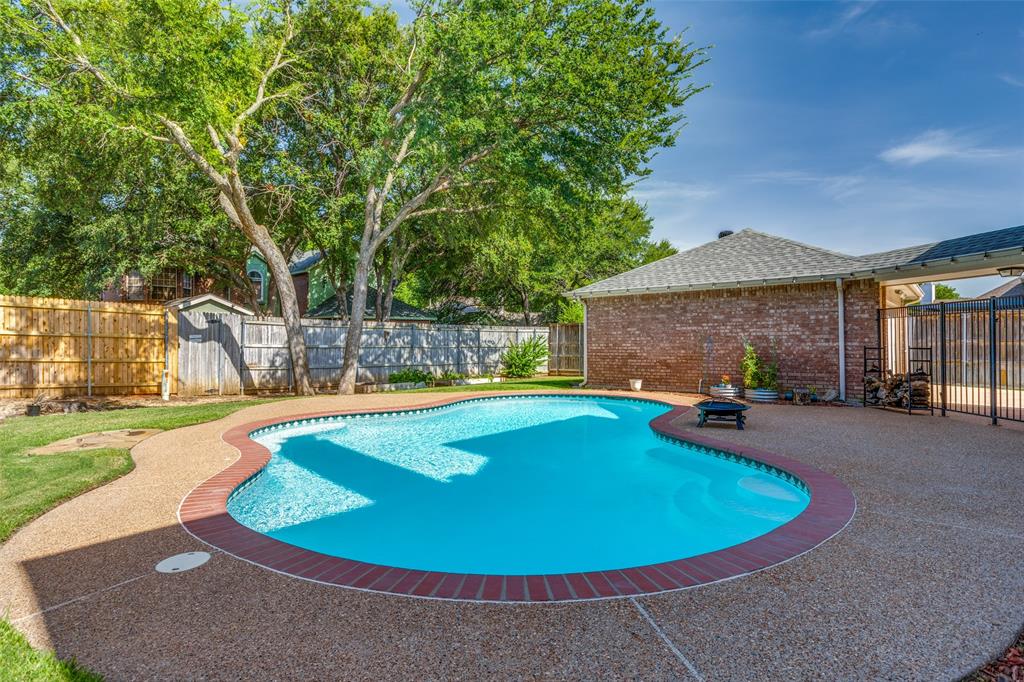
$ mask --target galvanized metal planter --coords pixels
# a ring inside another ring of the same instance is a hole
[[[757,388],[749,390],[746,395],[747,399],[756,402],[773,402],[779,400],[779,394],[777,390]]]
[[[709,387],[709,392],[711,396],[718,398],[727,398],[734,399],[742,397],[744,393],[743,387],[731,385],[727,386],[718,385]]]

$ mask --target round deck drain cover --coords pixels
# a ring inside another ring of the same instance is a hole
[[[204,564],[209,560],[211,555],[208,552],[196,551],[174,555],[159,562],[155,567],[157,572],[166,573],[175,573],[187,571],[198,567]]]

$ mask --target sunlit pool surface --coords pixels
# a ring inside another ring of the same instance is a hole
[[[727,461],[689,447],[657,439],[648,422],[671,408],[657,403],[606,398],[536,396],[461,403],[430,412],[353,418],[327,424],[299,425],[253,436],[273,453],[263,473],[231,498],[227,510],[240,523],[287,543],[334,556],[402,568],[461,573],[522,574],[563,573],[633,567],[684,558],[732,546],[768,532],[798,515],[810,502],[806,492],[786,481],[745,464]]]

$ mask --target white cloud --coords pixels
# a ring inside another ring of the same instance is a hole
[[[835,15],[825,24],[804,32],[804,37],[813,40],[824,40],[841,34],[852,35],[862,40],[875,41],[896,35],[904,36],[918,33],[923,29],[920,25],[898,12],[892,11],[892,4],[883,10],[872,11],[877,4],[876,0],[859,2],[844,3],[842,11]]]
[[[1020,78],[1013,76],[1009,74],[1000,74],[998,77],[1003,81],[1008,84],[1012,86],[1020,88],[1024,88],[1024,78]]]
[[[885,149],[879,154],[879,158],[891,164],[915,165],[943,158],[982,160],[1016,155],[1021,150],[1008,148],[981,147],[973,137],[965,135],[959,135],[944,129],[934,129],[923,132],[908,142]]]
[[[642,181],[629,192],[633,198],[642,203],[672,200],[686,200],[697,201],[711,198],[717,194],[717,190],[706,185],[666,181]]]
[[[803,171],[784,170],[780,171],[766,171],[742,175],[741,178],[751,182],[784,184],[789,185],[802,185],[815,187],[825,195],[835,200],[840,201],[858,194],[862,191],[866,180],[863,176],[846,174],[833,175],[809,173]]]
[[[875,3],[874,1],[868,2],[859,2],[851,5],[838,15],[827,25],[807,31],[806,36],[810,38],[823,38],[833,35],[842,31],[853,22],[870,10]]]

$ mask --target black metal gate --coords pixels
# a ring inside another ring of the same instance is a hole
[[[909,349],[930,348],[933,365],[930,369],[932,406],[944,414],[948,411],[989,417],[995,424],[1000,419],[1024,422],[1024,297],[1007,297],[979,300],[952,301],[878,310],[878,342],[884,368],[898,375],[918,370]]]

